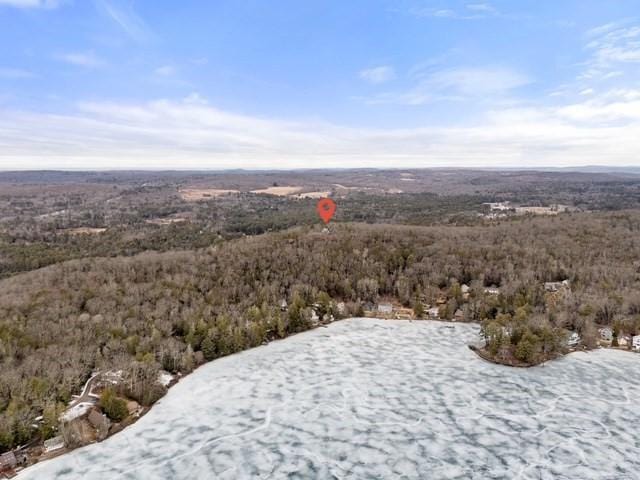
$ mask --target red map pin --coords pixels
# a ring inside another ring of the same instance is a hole
[[[334,201],[328,198],[323,198],[318,201],[317,206],[317,211],[322,220],[327,224],[333,216],[336,210],[336,205]]]

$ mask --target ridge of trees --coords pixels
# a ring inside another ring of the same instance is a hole
[[[561,330],[578,331],[587,342],[595,333],[597,325],[623,325],[628,334],[639,331],[640,212],[586,213],[524,220],[480,227],[415,227],[386,225],[336,224],[329,235],[307,227],[231,241],[199,250],[141,254],[131,257],[77,259],[0,280],[0,452],[35,438],[52,436],[56,417],[94,370],[122,369],[125,379],[118,392],[149,406],[166,392],[157,381],[159,369],[186,374],[204,362],[311,328],[311,306],[338,318],[337,301],[346,302],[346,316],[361,313],[364,307],[390,297],[409,307],[421,303],[433,304],[439,296],[447,298],[441,314],[448,319],[460,308],[466,320],[482,322],[486,333],[505,326],[520,328],[518,347],[523,358],[553,348]],[[567,280],[571,280],[571,292],[552,298],[545,293],[543,282]],[[32,428],[34,419],[42,414],[48,419],[46,427]],[[461,284],[470,285],[469,298],[461,298]],[[500,295],[485,294],[485,287],[498,287]],[[287,310],[281,310],[281,299],[287,300]]]

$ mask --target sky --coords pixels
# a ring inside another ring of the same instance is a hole
[[[258,169],[380,167],[551,167],[592,165],[640,166],[640,0],[466,0],[201,0],[0,0],[0,170],[37,169]]]

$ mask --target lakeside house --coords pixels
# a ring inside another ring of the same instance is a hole
[[[567,340],[567,346],[571,347],[575,347],[576,346],[580,343],[581,339],[580,335],[576,332],[572,332]]]
[[[14,451],[10,451],[0,455],[0,473],[5,471],[14,469],[18,464]]]
[[[484,291],[486,294],[493,295],[499,295],[500,293],[500,292],[499,288],[493,287],[487,287],[489,288],[485,288]]]
[[[461,309],[457,309],[454,314],[453,319],[453,321],[463,321],[464,319],[464,314],[462,310]]]
[[[609,327],[603,327],[598,330],[601,339],[605,341],[610,342],[613,340],[613,330]]]
[[[631,343],[632,340],[630,335],[623,334],[618,336],[618,345],[621,347],[628,347]]]
[[[47,453],[58,450],[64,448],[65,445],[63,437],[61,435],[54,437],[44,441],[44,447],[45,453]]]
[[[377,309],[378,313],[383,314],[389,314],[393,313],[393,308],[392,304],[388,303],[380,303],[382,304],[378,304]]]
[[[469,298],[470,294],[470,290],[471,290],[469,286],[465,284],[462,284],[460,288],[461,288],[461,292],[463,297],[465,300]]]
[[[632,348],[635,350],[640,350],[640,335],[636,335],[632,337]]]
[[[439,315],[439,307],[436,306],[436,307],[429,308],[427,311],[428,317],[432,319],[436,319],[436,320],[440,318]]]

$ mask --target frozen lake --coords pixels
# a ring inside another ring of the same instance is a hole
[[[490,364],[480,359],[465,346],[477,338],[478,326],[442,323],[351,319],[209,363],[180,382],[138,423],[106,441],[35,466],[18,476],[19,480],[65,479],[247,479],[251,478],[392,479],[634,479],[640,479],[640,356],[607,350],[574,354],[539,368],[517,369]]]

